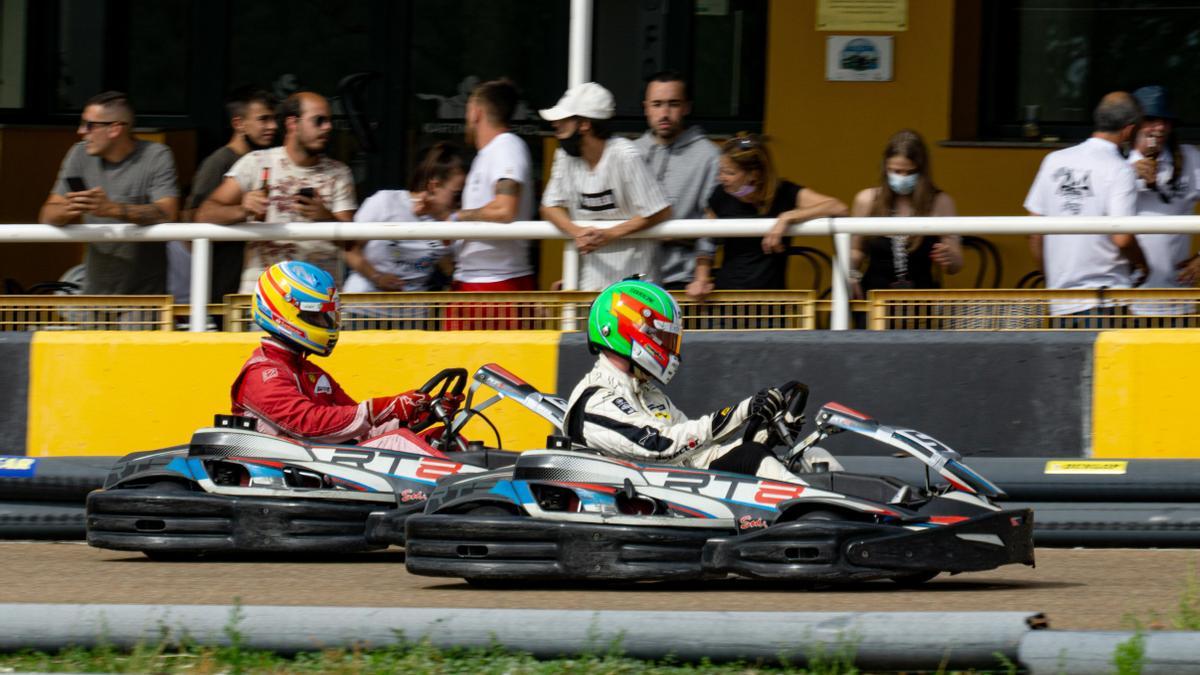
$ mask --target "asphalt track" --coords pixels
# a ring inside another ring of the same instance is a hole
[[[1133,619],[1167,628],[1200,559],[1200,550],[1037,549],[1038,567],[1010,566],[989,572],[940,577],[916,589],[907,591],[884,581],[842,587],[802,588],[794,584],[767,584],[738,580],[701,584],[642,584],[611,588],[583,587],[496,591],[472,588],[459,580],[411,576],[405,571],[400,550],[331,559],[295,561],[229,560],[213,562],[158,563],[134,553],[99,550],[80,543],[1,542],[0,547],[0,602],[80,603],[223,604],[448,607],[645,610],[866,611],[1044,611],[1052,628],[1082,630],[1131,629]]]

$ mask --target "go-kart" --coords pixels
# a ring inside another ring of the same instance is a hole
[[[127,455],[115,464],[102,489],[89,494],[86,502],[87,542],[99,548],[140,551],[155,559],[186,559],[209,553],[344,553],[378,549],[402,540],[404,517],[419,512],[438,478],[483,471],[513,464],[517,453],[503,451],[500,433],[482,411],[503,399],[513,399],[559,425],[566,405],[560,398],[548,396],[493,363],[477,369],[462,409],[454,416],[446,414],[446,396],[462,396],[468,372],[460,367],[441,371],[419,389],[433,397],[427,420],[356,445],[333,445],[302,442],[255,432],[252,419],[218,415],[214,426],[196,430],[189,444]],[[459,432],[476,415],[487,422],[496,435],[496,449],[465,440]],[[497,393],[476,405],[476,391],[485,384]]]
[[[406,520],[406,566],[414,574],[456,577],[483,584],[555,580],[644,581],[739,576],[754,578],[833,582],[885,579],[917,584],[940,574],[985,570],[1011,563],[1034,564],[1033,515],[1029,509],[1003,510],[992,502],[1004,492],[962,463],[959,454],[923,432],[888,426],[838,403],[828,403],[815,415],[816,430],[801,440],[799,432],[807,389],[800,385],[771,425],[786,451],[780,457],[792,471],[798,471],[807,452],[832,458],[816,444],[844,430],[876,439],[926,464],[924,485],[910,485],[894,478],[827,470],[829,463],[817,463],[788,483],[726,472],[637,463],[599,456],[585,449],[526,451],[507,469],[448,477],[440,481],[425,504],[425,512]]]

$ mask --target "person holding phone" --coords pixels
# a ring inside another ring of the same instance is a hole
[[[332,117],[327,99],[312,92],[298,92],[288,97],[279,108],[279,115],[285,130],[284,144],[280,147],[250,152],[233,165],[218,188],[202,203],[195,216],[197,222],[228,224],[251,222],[308,222],[351,221],[357,206],[354,183],[349,167],[325,154],[332,128]],[[287,260],[307,261],[330,273],[340,284],[341,278],[341,246],[332,241],[251,241],[246,248],[246,259],[241,278],[240,293],[251,293],[263,271],[273,264]]]
[[[70,149],[63,161],[56,181],[39,214],[39,222],[61,226],[79,222],[94,224],[128,223],[146,225],[178,220],[179,196],[173,155],[166,145],[134,139],[132,133],[136,113],[127,96],[120,92],[105,92],[90,99],[85,105],[77,132],[81,140]],[[87,245],[84,294],[163,294],[166,289],[166,248],[164,243],[98,242]]]

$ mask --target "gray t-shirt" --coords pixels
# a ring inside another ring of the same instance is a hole
[[[65,179],[74,175],[82,178],[88,188],[102,187],[111,201],[139,206],[150,204],[160,199],[179,196],[174,159],[170,149],[163,144],[137,140],[132,153],[119,163],[110,163],[86,153],[84,142],[77,143],[69,150],[63,161],[53,191],[56,195],[64,195],[70,192]],[[165,292],[166,270],[165,244],[160,243],[101,242],[89,244],[86,257],[87,275],[83,290],[85,294],[161,294]],[[120,220],[84,214],[83,223],[114,224]]]

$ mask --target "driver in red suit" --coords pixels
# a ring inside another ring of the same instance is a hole
[[[329,356],[336,344],[340,325],[338,293],[332,275],[309,263],[288,261],[273,265],[260,276],[254,295],[253,320],[268,333],[236,377],[231,390],[233,414],[255,418],[258,432],[314,442],[331,443],[357,443],[408,425],[425,423],[430,413],[430,396],[417,390],[355,402],[328,373],[308,360],[309,355]],[[444,396],[442,408],[452,415],[462,397]]]

